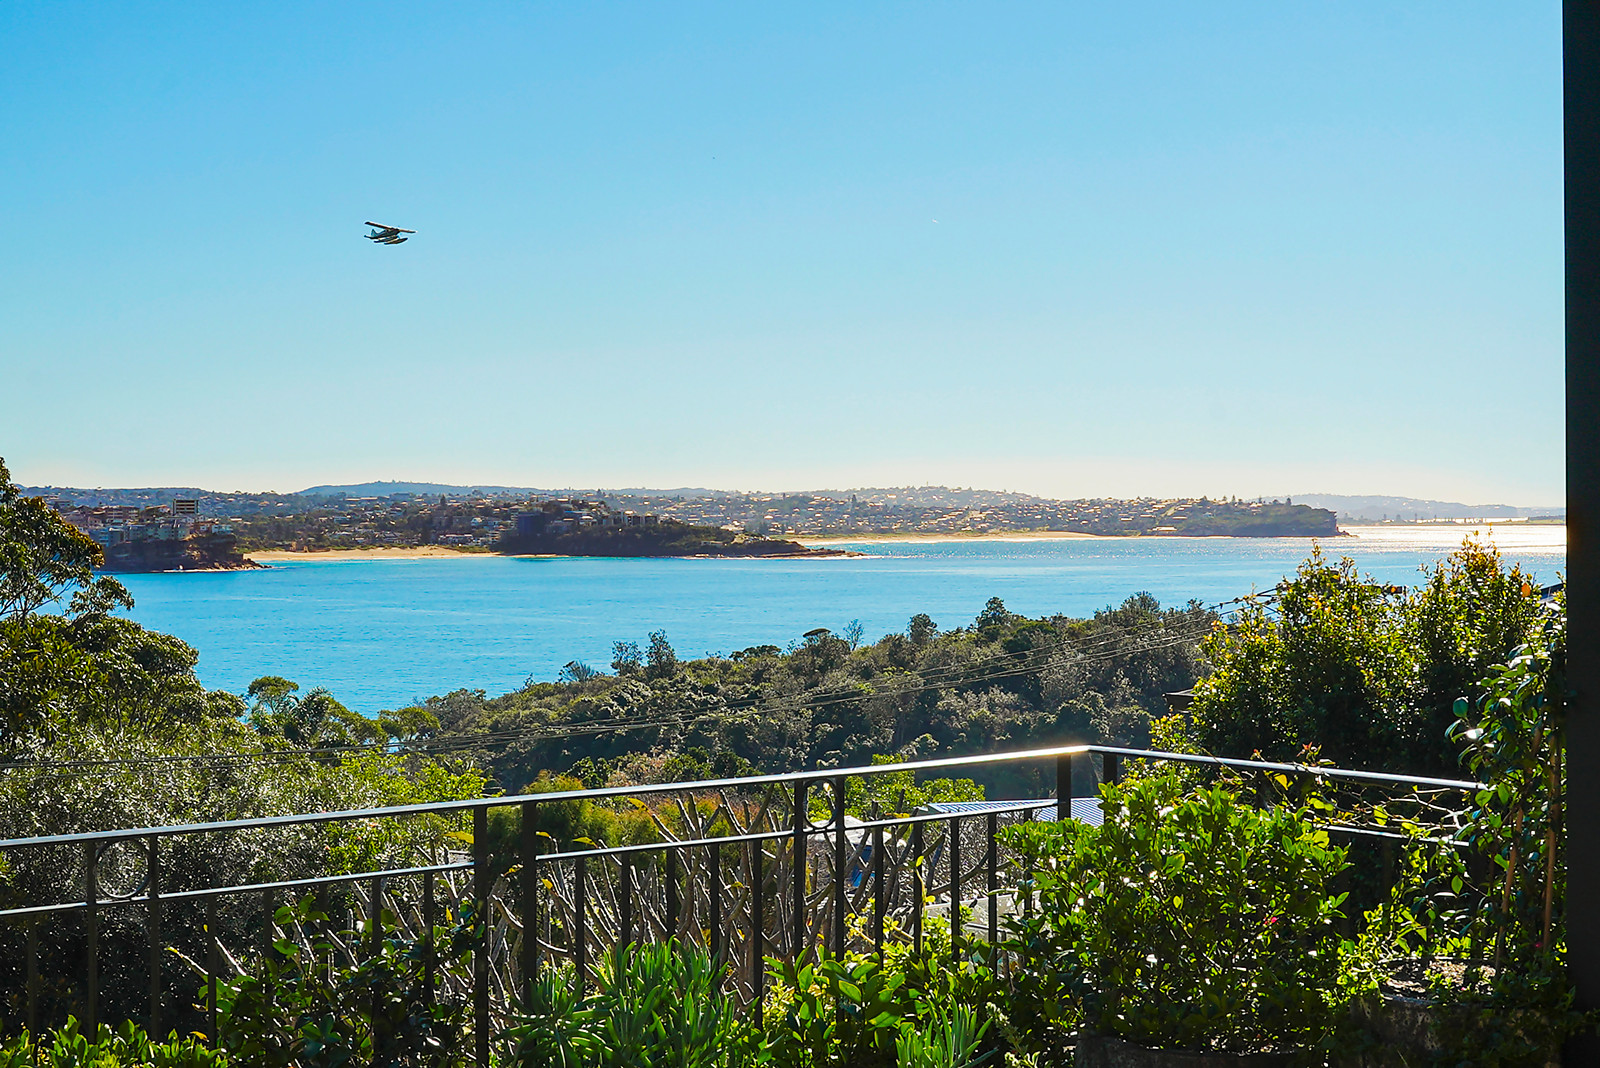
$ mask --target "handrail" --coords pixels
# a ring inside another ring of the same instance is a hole
[[[0,849],[49,846],[267,828],[353,820],[462,812],[522,804],[604,799],[670,793],[697,792],[899,773],[926,771],[1093,754],[1099,754],[1356,781],[1470,791],[1487,789],[1487,784],[1466,780],[1452,780],[1300,764],[1280,763],[1096,745],[1071,745],[1009,752],[896,763],[681,782],[499,796],[397,806],[319,812],[191,824],[155,826],[0,840]]]
[[[76,899],[0,910],[0,923],[26,926],[27,1026],[37,1028],[41,991],[40,921],[68,914],[82,919],[82,1000],[51,993],[56,1015],[78,1011],[91,1028],[99,1016],[101,916],[118,910],[118,925],[142,923],[150,980],[150,1030],[158,1032],[164,1006],[179,994],[164,984],[161,964],[175,940],[206,956],[206,1011],[214,1035],[219,954],[228,953],[217,928],[223,898],[258,895],[261,933],[274,946],[274,899],[280,893],[366,882],[364,944],[381,935],[387,893],[392,903],[411,897],[427,958],[424,985],[431,990],[440,875],[460,872],[466,880],[443,879],[447,916],[500,917],[473,921],[472,1014],[480,1023],[473,1063],[488,1066],[495,995],[505,1004],[537,974],[546,955],[565,955],[582,985],[592,943],[621,945],[645,937],[694,937],[724,960],[732,938],[743,955],[741,997],[760,1003],[768,949],[795,959],[868,938],[846,922],[852,914],[870,923],[870,943],[882,952],[890,915],[922,946],[925,902],[960,901],[980,884],[988,891],[988,941],[997,944],[1002,877],[1000,819],[1037,819],[1049,807],[1070,818],[1079,796],[1073,779],[1119,781],[1126,759],[1226,768],[1233,771],[1422,790],[1480,791],[1484,783],[1342,768],[1082,744],[866,766],[516,795],[0,840],[0,851],[81,846],[81,883],[53,891]],[[431,837],[427,852],[369,860],[371,864],[421,864],[224,886],[192,886],[208,876],[201,870],[167,890],[162,871],[162,838],[300,826],[472,813],[470,851],[444,849]],[[1055,797],[991,801],[980,810],[850,817],[846,812],[846,780],[1034,762],[1054,762]],[[538,828],[538,806],[668,794],[697,807],[708,793],[735,792],[761,811],[743,819],[721,809],[677,839],[662,824],[663,841],[614,846],[583,839],[562,843]],[[107,845],[129,842],[137,855],[147,850],[146,877],[139,889],[108,897],[99,886]],[[517,806],[523,810],[516,841],[497,841],[489,833],[489,810]],[[611,903],[612,918],[596,929],[589,921],[594,891]],[[811,784],[830,783],[826,819],[815,820]],[[167,913],[175,904],[204,904],[204,924],[194,928],[192,913]],[[189,915],[188,935],[176,935],[162,916]],[[1386,840],[1394,836],[1368,827],[1326,828]],[[950,952],[957,959],[966,935],[951,929]],[[638,854],[663,854],[642,867],[625,859]],[[49,854],[32,857],[47,867],[58,859]],[[1102,770],[1087,762],[1095,753],[1104,757]],[[561,945],[539,931],[562,931]],[[729,834],[710,834],[724,820]]]

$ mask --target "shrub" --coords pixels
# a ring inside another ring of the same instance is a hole
[[[193,1037],[180,1038],[173,1032],[165,1042],[154,1040],[135,1024],[125,1021],[117,1030],[102,1024],[93,1038],[81,1033],[76,1019],[70,1016],[64,1026],[35,1036],[25,1031],[0,1046],[0,1068],[131,1068],[226,1068],[226,1055],[203,1046]]]
[[[1102,788],[1103,827],[1069,823],[1019,825],[1003,833],[1031,873],[1028,908],[1014,921],[1006,948],[1018,956],[1013,1004],[1018,1026],[1059,1047],[1074,1028],[1160,1047],[1239,1052],[1315,1045],[1329,1032],[1340,941],[1335,925],[1345,896],[1329,894],[1329,882],[1345,865],[1345,853],[1311,824],[1308,809],[1256,811],[1223,786],[1187,791],[1177,777],[1156,777]]]
[[[579,997],[571,968],[541,974],[516,1024],[503,1034],[508,1059],[531,1068],[615,1068],[668,1064],[683,1068],[735,1068],[760,1062],[758,1033],[741,1017],[736,1003],[721,990],[722,967],[701,950],[671,942],[660,945],[634,944],[618,948],[603,961],[592,992]]]
[[[464,994],[449,994],[441,981],[430,994],[426,985],[424,943],[398,936],[384,937],[368,952],[358,948],[371,943],[369,928],[329,935],[317,927],[328,920],[309,900],[277,910],[276,924],[299,931],[300,939],[280,938],[252,971],[217,986],[218,1043],[231,1059],[260,1068],[341,1068],[349,1064],[410,1065],[420,1068],[456,1068],[465,1063],[468,1004]],[[464,990],[467,962],[482,933],[467,916],[454,927],[433,931],[437,972],[457,979],[450,987]],[[394,916],[384,912],[384,927],[393,931]]]

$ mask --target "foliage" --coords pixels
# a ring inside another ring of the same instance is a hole
[[[907,1018],[915,1019],[913,992],[905,985],[905,974],[886,970],[871,958],[826,958],[801,964],[770,958],[775,988],[790,992],[768,1033],[774,1059],[779,1065],[859,1065],[865,1067],[894,1064],[896,1041]]]
[[[846,811],[855,816],[864,818],[875,811],[881,816],[910,814],[931,803],[958,801],[981,801],[985,799],[985,789],[970,779],[935,778],[918,783],[912,770],[869,776],[853,776],[845,782]],[[870,763],[875,766],[902,762],[899,756],[875,755]]]
[[[1197,684],[1189,721],[1165,727],[1166,743],[1229,756],[1258,752],[1268,759],[1288,760],[1310,743],[1339,766],[1378,768],[1416,774],[1452,775],[1458,770],[1458,752],[1445,737],[1457,697],[1478,694],[1489,665],[1506,661],[1512,650],[1529,639],[1540,601],[1529,577],[1514,566],[1506,569],[1492,546],[1468,538],[1457,552],[1426,573],[1426,583],[1412,590],[1381,585],[1357,573],[1351,559],[1330,561],[1317,550],[1278,591],[1278,604],[1247,603],[1232,626],[1215,628],[1202,647],[1214,670]]]
[[[317,687],[298,697],[299,684],[278,676],[266,676],[255,679],[248,687],[246,696],[253,701],[247,722],[259,735],[285,747],[310,748],[345,746],[382,740],[385,736],[380,724],[353,712],[337,700],[324,687]]]
[[[127,592],[115,579],[94,577],[92,569],[103,561],[103,552],[96,542],[60,517],[41,497],[23,497],[16,485],[12,483],[5,462],[0,458],[0,621],[21,622],[34,612],[71,594],[71,615],[104,615],[115,607],[131,605]]]
[[[24,1031],[0,1045],[0,1068],[225,1068],[229,1059],[222,1053],[208,1048],[192,1036],[180,1037],[174,1032],[164,1041],[154,1039],[135,1023],[125,1022],[116,1029],[102,1023],[93,1037],[83,1034],[76,1019],[69,1017],[63,1026],[38,1035]]]
[[[1503,663],[1487,668],[1477,702],[1459,699],[1449,737],[1461,747],[1467,770],[1487,787],[1474,793],[1452,840],[1441,844],[1424,826],[1401,824],[1409,839],[1395,886],[1381,908],[1369,913],[1365,935],[1351,958],[1351,986],[1366,993],[1393,979],[1396,969],[1412,972],[1437,1003],[1445,1047],[1441,1063],[1453,1065],[1542,1065],[1565,1037],[1584,1024],[1566,977],[1564,932],[1565,874],[1560,827],[1564,791],[1565,605],[1559,600],[1533,620],[1528,641]]]
[[[858,764],[883,754],[906,758],[967,754],[1072,741],[1143,744],[1152,717],[1165,709],[1164,693],[1192,686],[1200,670],[1198,642],[1215,617],[1198,606],[1166,610],[1146,594],[1084,619],[1029,619],[991,603],[970,626],[939,630],[925,614],[912,617],[906,631],[859,644],[826,628],[815,628],[789,647],[756,646],[726,655],[682,660],[659,631],[647,643],[617,642],[608,674],[529,684],[497,699],[465,690],[430,698],[426,705],[448,736],[486,739],[481,747],[466,750],[504,789],[516,789],[546,771],[571,773],[593,786],[663,782],[686,778]],[[1036,768],[988,769],[973,772],[973,781],[987,791],[1031,792],[1050,788]]]
[[[465,1064],[469,999],[425,987],[426,942],[393,934],[395,917],[384,912],[377,946],[372,945],[375,933],[365,923],[335,939],[324,930],[328,919],[309,899],[277,911],[275,923],[302,931],[305,939],[279,938],[251,972],[217,985],[218,1046],[233,1060],[262,1068],[341,1068],[350,1064],[447,1068]],[[466,915],[455,924],[423,935],[433,941],[438,972],[467,977],[472,953],[484,934]]]
[[[514,1025],[502,1036],[508,1059],[529,1066],[565,1068],[733,1068],[762,1062],[758,1033],[742,1017],[735,1002],[720,989],[723,968],[702,951],[673,941],[662,944],[624,945],[603,961],[592,991],[580,997],[571,968],[541,974]]]
[[[1311,1046],[1322,1040],[1332,1024],[1325,993],[1334,987],[1340,941],[1336,927],[1344,895],[1330,893],[1329,881],[1345,866],[1345,854],[1311,823],[1316,807],[1259,811],[1222,786],[1187,791],[1180,779],[1164,775],[1102,788],[1103,827],[1077,823],[1021,824],[1002,833],[1030,872],[1038,905],[1012,921],[1006,948],[1018,955],[1013,1006],[1022,1029],[1060,1041],[1077,1026],[1153,1046],[1241,1052]]]

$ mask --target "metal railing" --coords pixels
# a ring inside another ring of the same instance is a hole
[[[725,965],[729,992],[760,1007],[766,956],[795,960],[821,951],[882,950],[887,937],[923,941],[925,917],[939,915],[957,957],[975,940],[995,941],[1016,873],[998,838],[1003,825],[1081,806],[1092,782],[1116,782],[1125,760],[1215,769],[1260,782],[1316,782],[1347,794],[1336,832],[1392,838],[1393,833],[1362,817],[1365,792],[1377,792],[1390,809],[1407,797],[1421,813],[1435,796],[1482,790],[1476,782],[1079,744],[989,755],[667,784],[525,794],[426,804],[0,840],[6,871],[0,943],[0,989],[13,992],[9,1023],[59,1022],[70,1011],[92,1029],[113,997],[112,1014],[133,1016],[142,974],[143,1017],[153,1033],[180,1019],[215,1037],[219,976],[237,974],[284,939],[308,941],[303,923],[275,919],[277,904],[308,894],[362,922],[368,947],[376,947],[386,924],[425,947],[427,991],[450,989],[470,1000],[476,1059],[487,1065],[491,1040],[544,967],[569,963],[582,984],[608,946],[673,937],[700,944]],[[915,776],[1018,765],[1055,786],[1054,797],[984,805],[983,811],[848,815],[850,783],[909,771]],[[614,845],[551,834],[542,817],[578,803],[616,809],[648,822],[660,840]],[[441,926],[469,916],[474,945],[469,976],[435,969],[434,943]],[[257,860],[261,878],[216,879],[221,840]],[[371,840],[390,843],[329,873],[326,851]],[[186,1000],[181,976],[203,974],[199,999]],[[340,944],[353,962],[364,947]],[[306,849],[308,830],[323,834]]]

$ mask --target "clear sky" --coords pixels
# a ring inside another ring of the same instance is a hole
[[[10,1],[0,6],[0,451],[22,483],[280,489],[375,478],[536,485],[791,488],[940,483],[1075,496],[1353,492],[1547,505],[1563,500],[1559,3],[942,3],[95,4]],[[361,240],[368,218],[420,231],[395,248]]]

